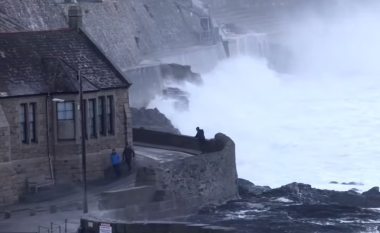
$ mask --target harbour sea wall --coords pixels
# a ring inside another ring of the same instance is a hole
[[[206,153],[191,156],[166,162],[159,162],[155,166],[139,168],[136,176],[135,187],[128,189],[106,192],[101,195],[99,202],[99,212],[92,213],[87,216],[96,219],[101,219],[119,221],[170,220],[195,213],[204,206],[209,205],[219,205],[231,200],[239,198],[238,193],[238,184],[235,157],[235,144],[229,137],[223,134],[219,133],[212,139],[208,141],[205,147]],[[157,146],[157,148],[164,147],[175,148],[179,150],[184,150],[199,151],[199,146],[197,142],[193,137],[156,131],[139,128],[134,128],[134,142],[147,144]]]

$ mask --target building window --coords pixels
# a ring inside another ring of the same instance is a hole
[[[36,126],[35,117],[35,113],[36,107],[35,109],[36,104],[34,103],[30,103],[29,106],[28,113],[29,131],[29,137],[32,142],[36,142],[37,141],[36,134]]]
[[[28,143],[27,130],[27,123],[26,125],[27,117],[27,104],[21,104],[20,107],[20,129],[21,141],[24,143]]]
[[[96,131],[95,127],[96,127],[95,121],[96,123],[95,114],[95,99],[89,99],[87,103],[87,119],[88,133],[89,137],[93,137],[92,138],[96,137]]]
[[[113,134],[114,133],[113,110],[113,96],[107,96],[106,113],[107,127],[107,131],[109,134]]]
[[[36,103],[32,103],[26,104],[28,103],[24,103],[20,105],[20,115],[19,115],[21,142],[28,144],[30,142],[37,142],[36,125]]]
[[[74,102],[69,101],[71,102],[65,102],[57,103],[57,119],[58,123],[57,124],[57,129],[58,139],[60,140],[75,139],[75,131],[74,110]]]
[[[104,97],[99,97],[98,102],[98,109],[97,113],[98,119],[98,126],[99,134],[102,135],[106,135],[105,129],[105,125],[104,118],[105,120],[104,113],[104,104],[105,100]]]

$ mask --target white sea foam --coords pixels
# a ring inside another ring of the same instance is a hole
[[[322,19],[314,16],[302,19],[289,36],[285,42],[292,50],[295,57],[292,76],[285,76],[268,69],[265,61],[250,57],[239,57],[223,61],[211,72],[203,75],[204,85],[200,87],[189,84],[180,87],[190,93],[190,111],[180,112],[174,110],[170,101],[158,97],[149,105],[157,108],[164,113],[183,134],[194,135],[196,126],[203,128],[208,138],[213,137],[215,133],[222,132],[231,137],[236,143],[237,163],[239,176],[250,180],[256,184],[276,187],[292,182],[304,182],[320,188],[346,190],[355,186],[331,185],[329,181],[348,182],[353,181],[365,184],[357,187],[363,191],[371,187],[379,185],[380,175],[380,18],[378,5],[341,8],[331,17]]]

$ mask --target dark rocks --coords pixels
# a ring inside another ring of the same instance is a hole
[[[239,194],[243,199],[231,201],[221,206],[208,206],[204,208],[195,215],[188,218],[189,221],[233,227],[237,228],[237,232],[273,233],[288,232],[297,233],[312,232],[335,233],[341,232],[348,233],[371,232],[376,232],[377,224],[372,223],[380,221],[380,215],[378,211],[365,208],[363,207],[380,207],[380,195],[379,188],[375,187],[361,194],[354,190],[344,192],[316,189],[307,184],[297,183],[288,184],[281,187],[273,189],[256,186],[251,182],[243,179],[238,179],[239,190]]]
[[[245,197],[253,196],[257,196],[263,193],[264,192],[271,190],[272,189],[268,186],[256,186],[251,182],[247,180],[239,178],[238,181],[238,189],[240,197],[244,198]]]
[[[169,119],[156,108],[155,109],[151,109],[141,108],[142,109],[131,108],[132,115],[133,119],[132,122],[134,128],[141,128],[141,127],[146,129],[159,131],[172,133],[177,134],[181,134],[179,130],[173,126],[173,125]]]
[[[357,192],[353,190],[343,192],[330,190],[322,190],[313,188],[309,185],[300,183],[292,183],[276,189],[273,189],[263,193],[262,196],[269,198],[275,198],[284,197],[296,202],[306,203],[311,204],[321,203],[326,204],[330,204],[334,203],[343,205],[352,206],[367,207],[367,199],[365,195],[362,195]]]
[[[371,189],[367,191],[362,193],[362,195],[367,196],[376,196],[380,195],[379,187],[375,187],[371,188]]]
[[[342,191],[324,190],[316,189],[307,184],[297,183],[291,183],[275,189],[271,189],[268,187],[256,186],[249,181],[243,179],[239,179],[239,195],[243,198],[264,198],[269,199],[286,198],[294,202],[312,204],[320,203],[323,204],[337,204],[349,206],[380,208],[380,192],[378,187],[375,187],[362,194],[358,193],[358,189],[352,189],[348,191],[340,192]]]
[[[203,82],[200,74],[192,72],[191,70],[191,66],[185,65],[176,64],[172,63],[173,64],[166,64],[161,66],[161,73],[164,79],[176,82],[177,83],[182,83],[187,82],[192,83],[197,85],[201,85]]]
[[[344,182],[340,184],[345,185],[349,185],[362,186],[363,184],[364,183],[354,182],[350,182],[348,183]]]
[[[181,90],[177,85],[183,85],[185,82],[194,84],[195,85],[202,85],[203,83],[202,79],[200,74],[192,72],[190,66],[175,64],[166,64],[161,66],[161,74],[164,80],[166,81],[164,86],[163,93],[164,98],[174,99],[174,108],[179,111],[184,111],[188,110],[189,106],[189,94]],[[175,87],[170,86],[174,83],[177,86]]]
[[[362,193],[362,195],[366,197],[366,206],[370,208],[379,208],[380,206],[380,196],[379,187],[374,187],[369,190],[365,192]]]
[[[163,90],[163,94],[165,98],[169,98],[174,100],[174,108],[179,111],[183,111],[188,110],[189,106],[189,98],[188,100],[189,94],[179,89],[179,88],[170,87]]]
[[[360,186],[364,185],[364,184],[359,182],[355,182],[351,181],[353,182],[347,182],[349,183],[344,182],[340,183],[343,185],[347,185]],[[340,184],[336,181],[331,181],[330,184]]]

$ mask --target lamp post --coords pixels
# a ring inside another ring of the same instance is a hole
[[[87,172],[86,165],[86,149],[85,132],[86,134],[85,125],[85,113],[83,97],[83,90],[82,79],[80,71],[78,71],[77,76],[77,77],[79,84],[80,105],[79,106],[81,114],[81,136],[82,156],[82,166],[83,186],[83,213],[88,213],[87,188],[87,181],[86,170]],[[55,102],[65,102],[65,100],[63,99],[53,98],[52,101]]]
[[[83,213],[88,213],[87,192],[87,181],[86,170],[87,172],[86,165],[86,151],[85,132],[86,134],[85,127],[85,113],[83,97],[83,93],[82,76],[79,69],[77,76],[79,83],[80,106],[81,116],[81,134],[82,154],[82,165],[83,185]]]

